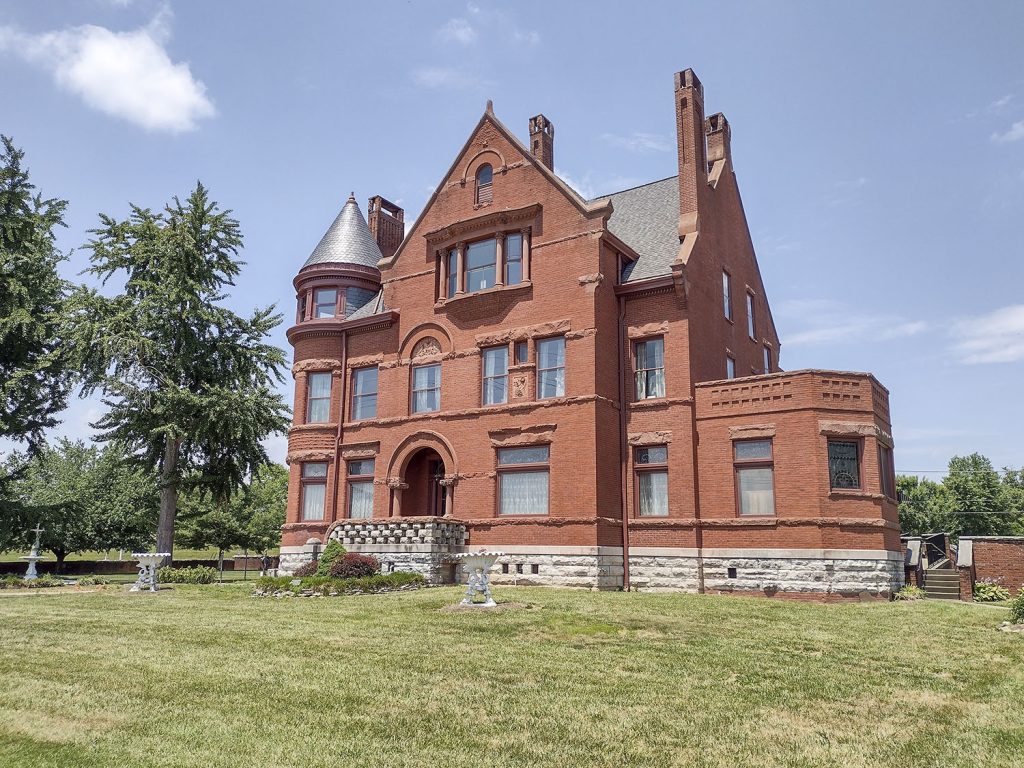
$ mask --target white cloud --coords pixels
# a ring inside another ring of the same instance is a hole
[[[541,39],[540,33],[535,30],[527,30],[513,29],[513,38],[516,42],[531,45],[537,45],[540,43]]]
[[[478,37],[476,29],[464,18],[453,18],[438,30],[437,35],[442,42],[455,42],[465,45],[471,45],[475,43]]]
[[[870,340],[891,340],[911,337],[926,331],[929,325],[923,321],[914,321],[891,315],[862,313],[842,303],[824,299],[786,300],[774,310],[775,317],[789,326],[796,326],[797,331],[783,333],[782,343],[786,347],[852,343]]]
[[[674,144],[662,135],[640,132],[634,132],[627,136],[608,133],[602,134],[601,139],[611,146],[621,148],[634,153],[643,154],[651,152],[667,152],[672,150]]]
[[[169,11],[163,10],[147,26],[130,32],[114,32],[104,27],[88,25],[37,34],[26,33],[9,26],[0,27],[0,51],[8,51],[50,72],[59,87],[78,96],[90,107],[106,114],[127,120],[148,130],[177,133],[196,129],[199,121],[215,115],[215,107],[207,95],[205,85],[193,77],[187,62],[173,62],[164,46],[169,36]]]
[[[996,143],[1008,143],[1024,139],[1024,120],[1020,120],[1012,124],[1008,130],[1002,133],[993,133],[991,137],[992,141]]]
[[[478,87],[484,85],[484,81],[475,75],[458,69],[443,67],[425,67],[413,71],[413,79],[416,84],[424,88],[458,90],[464,90]]]
[[[954,340],[953,350],[958,359],[965,364],[1003,363],[1024,361],[1024,303],[1004,307],[983,315],[962,318],[954,322],[951,328],[951,335]]]
[[[990,103],[987,108],[989,112],[1001,112],[1013,99],[1013,94],[1008,94]]]
[[[575,178],[565,172],[557,166],[554,173],[586,200],[595,198],[594,188],[590,180],[590,175],[588,172],[583,178]]]

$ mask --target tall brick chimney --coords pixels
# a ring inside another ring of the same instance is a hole
[[[705,120],[705,129],[707,148],[707,167],[709,173],[714,163],[720,160],[728,160],[731,167],[731,128],[723,113],[717,113]]]
[[[404,213],[403,209],[378,195],[370,198],[368,205],[368,223],[370,231],[377,243],[384,258],[390,258],[396,251],[404,238]]]
[[[676,112],[680,202],[679,235],[683,235],[698,231],[698,214],[700,198],[707,193],[707,161],[705,155],[705,129],[702,85],[691,68],[675,74],[675,98]]]
[[[541,163],[550,169],[554,170],[553,152],[554,126],[542,113],[529,120],[530,144],[531,154]]]

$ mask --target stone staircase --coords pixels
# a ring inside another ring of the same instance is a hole
[[[960,600],[960,585],[958,572],[950,568],[930,568],[924,572],[924,589],[927,597],[933,599],[939,599]]]

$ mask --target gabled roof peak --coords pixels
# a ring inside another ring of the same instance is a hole
[[[353,192],[334,221],[303,266],[322,263],[345,263],[376,268],[382,257],[380,249],[358,205]]]

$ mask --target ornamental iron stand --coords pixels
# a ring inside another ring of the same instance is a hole
[[[138,561],[139,574],[137,580],[130,589],[131,592],[149,591],[153,593],[157,593],[157,565],[165,559],[170,557],[170,553],[132,553],[132,557]]]

